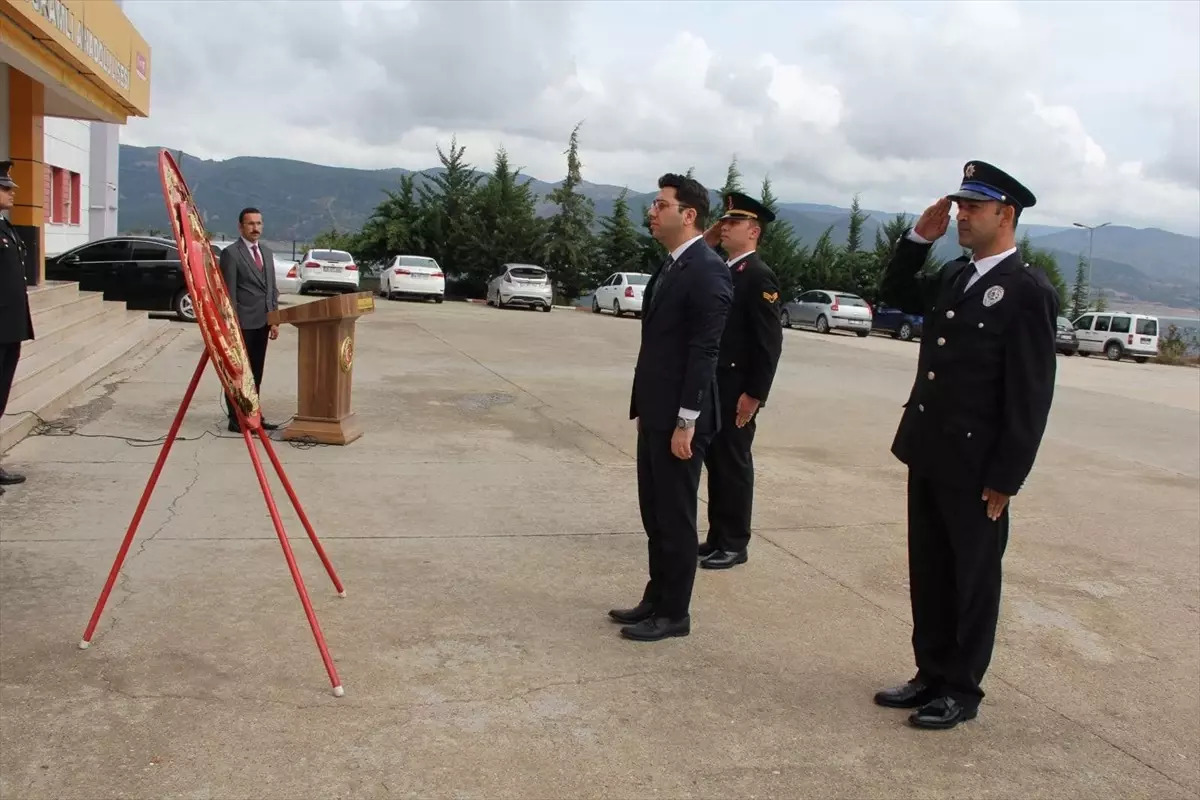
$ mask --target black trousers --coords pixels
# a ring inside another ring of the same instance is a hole
[[[718,373],[718,384],[721,409],[721,429],[713,438],[704,459],[708,474],[708,516],[709,528],[706,543],[715,549],[726,551],[740,551],[746,549],[751,537],[751,518],[754,482],[752,447],[756,426],[755,418],[751,418],[745,427],[738,428],[736,424],[737,402],[743,391],[744,380],[735,370],[721,369]]]
[[[7,405],[17,366],[20,359],[21,347],[20,341],[10,343],[0,343],[0,417],[6,412]]]
[[[699,481],[706,449],[713,434],[696,430],[692,442],[692,458],[685,461],[672,455],[670,444],[674,429],[650,430],[639,427],[637,453],[638,497],[643,524],[648,538],[648,564],[649,578],[642,600],[653,605],[657,615],[678,619],[688,614],[697,565],[698,549],[697,514]]]
[[[260,391],[269,336],[270,325],[255,329],[240,329],[245,343],[256,390]],[[236,415],[227,395],[225,401],[227,412],[230,419],[236,419]]]
[[[992,656],[1001,598],[1001,564],[1009,533],[1009,508],[994,522],[987,517],[981,489],[966,489],[935,482],[910,471],[908,481],[908,546],[913,629],[912,640],[919,681],[940,690],[967,708],[977,708],[984,695],[981,683]]]

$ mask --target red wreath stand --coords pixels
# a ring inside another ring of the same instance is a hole
[[[246,349],[221,274],[189,190],[172,156],[164,149],[158,157],[163,190],[199,327],[206,346],[184,395],[80,643],[80,649],[88,648],[171,448],[206,367],[212,363],[236,412],[248,452],[292,577],[333,688],[333,694],[340,697],[345,693],[320,627],[267,480],[253,437],[257,435],[340,598],[347,595],[307,516],[264,429],[257,393],[248,366]]]

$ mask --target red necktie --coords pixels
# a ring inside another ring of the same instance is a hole
[[[263,267],[263,263],[261,255],[258,247],[256,244],[251,246],[254,254],[255,262],[260,271]]]

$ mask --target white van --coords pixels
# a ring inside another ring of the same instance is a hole
[[[1128,356],[1141,364],[1158,354],[1159,322],[1157,317],[1123,312],[1090,312],[1073,321],[1079,345],[1078,353],[1083,356],[1104,353],[1109,360],[1116,361]]]

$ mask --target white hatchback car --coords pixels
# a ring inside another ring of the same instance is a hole
[[[553,285],[546,270],[540,266],[517,263],[503,264],[502,271],[488,283],[486,300],[487,304],[500,308],[511,306],[524,306],[530,308],[539,308],[546,313],[553,309]]]
[[[342,250],[319,249],[309,249],[299,262],[300,294],[306,294],[314,290],[353,292],[359,291],[360,274],[351,254]]]
[[[275,265],[276,283],[278,290],[281,294],[297,294],[300,288],[299,267],[297,263],[277,255],[274,258]]]
[[[621,316],[625,313],[641,314],[644,290],[651,276],[649,274],[620,272],[609,276],[593,293],[591,309],[595,313],[600,313],[604,309],[610,309],[615,316]]]
[[[445,274],[436,260],[429,257],[409,255],[397,255],[380,273],[379,294],[389,300],[399,296],[418,297],[424,299],[432,299],[438,303],[443,302],[445,290]]]

